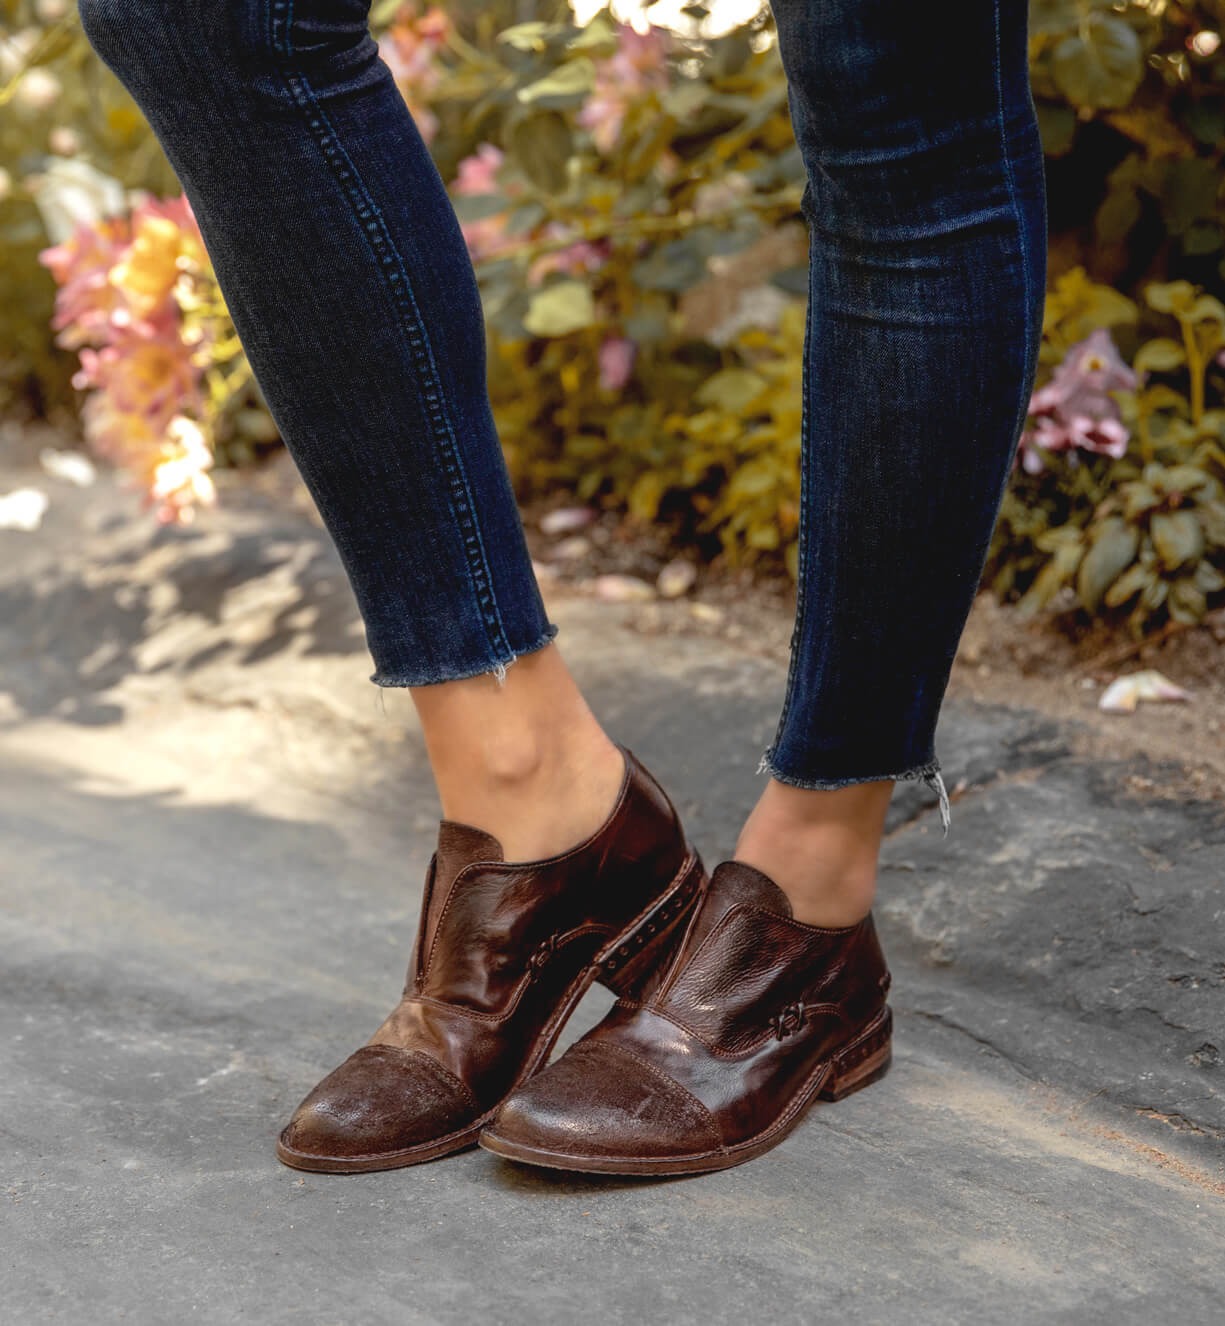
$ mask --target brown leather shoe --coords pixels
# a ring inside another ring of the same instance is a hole
[[[701,861],[687,841],[673,805],[659,784],[624,746],[626,769],[617,803],[603,826],[588,840],[564,854],[538,861],[505,863],[499,841],[476,827],[443,819],[428,873],[415,948],[402,1001],[368,1042],[315,1087],[298,1108],[277,1142],[277,1155],[288,1166],[315,1171],[346,1172],[388,1169],[425,1161],[475,1144],[480,1129],[509,1092],[544,1064],[564,1021],[595,978],[619,993],[632,992],[686,921],[707,881]]]
[[[675,954],[633,999],[621,998],[601,1023],[508,1099],[481,1134],[480,1145],[508,1159],[561,1169],[608,1173],[664,1175],[724,1169],[761,1155],[788,1135],[813,1099],[838,1099],[882,1076],[890,1061],[891,1015],[885,999],[890,980],[871,916],[851,927],[826,930],[794,921],[788,899],[769,877],[745,863],[720,862]]]

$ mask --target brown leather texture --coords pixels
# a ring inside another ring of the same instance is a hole
[[[871,914],[855,926],[827,930],[794,921],[788,898],[767,875],[740,861],[721,862],[670,960],[660,965],[634,998],[621,998],[600,1024],[508,1099],[481,1135],[482,1146],[513,1159],[567,1169],[644,1174],[695,1172],[741,1164],[781,1141],[813,1099],[837,1098],[881,1075],[890,1060],[891,1020],[886,1000],[890,978]]]
[[[708,880],[667,793],[630,751],[622,746],[627,768],[609,819],[588,840],[565,853],[540,861],[506,862],[498,839],[474,826],[443,819],[427,876],[416,940],[402,999],[366,1044],[319,1083],[300,1105],[278,1140],[278,1156],[294,1168],[341,1172],[399,1167],[473,1145],[481,1126],[510,1091],[543,1064],[564,1021],[592,981],[598,979],[621,994],[635,994],[660,953],[674,945]]]

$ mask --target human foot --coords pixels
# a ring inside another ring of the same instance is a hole
[[[765,874],[737,860],[719,864],[680,944],[634,1001],[621,999],[596,1027],[506,1100],[480,1135],[481,1146],[511,1160],[569,1171],[648,1175],[692,1173],[728,1168],[759,1156],[785,1138],[814,1099],[839,1099],[882,1076],[891,1058],[891,1015],[886,1000],[890,979],[870,914],[848,928],[816,928],[795,922],[787,897]]]
[[[593,979],[622,994],[631,992],[689,914],[707,880],[666,793],[629,751],[621,747],[624,773],[614,807],[600,828],[576,846],[544,860],[506,862],[497,838],[471,825],[443,819],[429,868],[409,978],[400,1002],[369,1042],[320,1082],[301,1104],[276,1143],[279,1159],[297,1169],[337,1172],[380,1170],[417,1163],[475,1144],[479,1130],[505,1096],[543,1064],[563,1023]]]

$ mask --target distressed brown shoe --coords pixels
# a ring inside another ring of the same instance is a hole
[[[437,849],[430,861],[416,943],[402,1000],[371,1039],[314,1088],[298,1108],[277,1142],[277,1155],[288,1166],[312,1171],[349,1172],[397,1168],[475,1145],[479,1131],[505,1097],[545,1062],[562,1024],[594,979],[621,994],[632,993],[683,926],[707,881],[700,858],[688,843],[673,804],[655,779],[624,746],[626,768],[618,799],[608,819],[588,840],[563,854],[537,861],[506,863],[498,840],[476,827],[445,819],[440,823]]]
[[[672,955],[634,998],[621,997],[603,1021],[508,1099],[481,1134],[481,1146],[512,1160],[567,1170],[644,1175],[693,1173],[728,1168],[761,1155],[787,1136],[813,1099],[837,1100],[883,1075],[890,1061],[891,1015],[886,1000],[890,979],[870,915],[851,928],[825,929],[796,922],[787,897],[767,875],[743,862],[723,861],[712,873],[710,884]]]

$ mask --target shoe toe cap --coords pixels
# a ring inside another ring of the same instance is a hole
[[[723,1150],[719,1129],[709,1111],[686,1089],[649,1063],[609,1042],[579,1042],[509,1097],[486,1130],[496,1142],[559,1160],[573,1159],[648,1160],[707,1154]]]
[[[389,1045],[364,1045],[324,1079],[304,1099],[281,1134],[279,1150],[288,1161],[358,1162],[428,1144],[458,1131],[476,1119],[480,1108],[462,1083],[430,1055]]]

